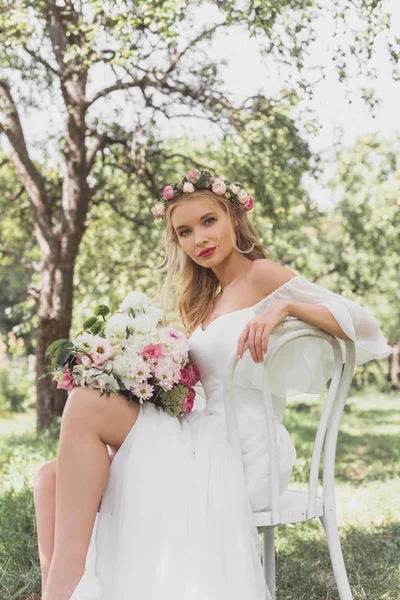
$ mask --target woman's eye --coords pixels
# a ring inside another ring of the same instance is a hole
[[[214,217],[211,217],[207,218],[204,222],[205,225],[208,221],[212,220],[210,221],[216,221],[216,218]],[[188,231],[187,228],[186,230],[182,230],[179,235],[181,236],[179,237],[186,237],[183,234]]]

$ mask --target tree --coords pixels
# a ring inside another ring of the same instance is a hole
[[[55,338],[69,337],[73,304],[74,270],[82,239],[88,227],[91,207],[106,202],[123,216],[117,197],[106,190],[117,173],[134,182],[137,203],[129,218],[136,231],[149,230],[150,205],[159,194],[166,171],[165,160],[173,164],[174,154],[167,153],[157,135],[157,116],[170,119],[178,107],[181,120],[194,115],[214,123],[228,136],[242,130],[243,122],[270,114],[292,94],[288,89],[280,99],[251,98],[240,107],[235,107],[226,93],[216,64],[207,57],[207,46],[217,31],[243,22],[252,33],[261,28],[284,60],[292,59],[299,68],[300,48],[305,49],[304,24],[319,4],[304,0],[299,4],[276,1],[261,4],[250,2],[248,11],[238,10],[235,3],[220,2],[222,20],[194,32],[191,38],[185,37],[185,17],[193,8],[188,0],[160,0],[151,2],[125,0],[104,2],[97,0],[2,0],[0,7],[1,78],[0,85],[0,131],[8,140],[7,153],[22,188],[13,195],[15,203],[26,197],[31,209],[33,232],[40,251],[40,260],[35,267],[40,277],[37,295],[37,376],[41,375],[48,363],[44,351]],[[34,159],[23,125],[27,110],[47,102],[49,111],[56,109],[64,126],[52,132],[41,150],[46,157],[53,150],[53,162]],[[48,377],[37,383],[38,432],[63,412],[66,396]],[[276,43],[282,21],[287,22],[288,10],[294,21],[283,29],[292,42],[288,46]],[[105,75],[103,88],[95,89],[100,68]],[[10,255],[14,251],[4,238],[2,250]],[[379,21],[370,17],[372,25],[368,39],[372,37]],[[152,249],[154,240],[149,239],[146,246]],[[267,7],[272,11],[267,19]]]

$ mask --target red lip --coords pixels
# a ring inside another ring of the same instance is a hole
[[[199,256],[202,256],[211,254],[216,248],[217,247],[212,247],[204,249],[199,253]]]

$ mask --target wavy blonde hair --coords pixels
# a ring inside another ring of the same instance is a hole
[[[196,198],[209,200],[216,212],[219,205],[227,213],[229,226],[233,247],[238,251],[247,255],[250,260],[268,257],[268,249],[260,243],[258,235],[254,227],[248,219],[247,214],[241,207],[233,204],[230,200],[216,194],[210,190],[198,189],[192,193],[179,195],[172,199],[167,205],[164,217],[165,224],[164,235],[166,254],[164,261],[158,268],[166,275],[161,288],[161,300],[164,324],[168,323],[166,316],[169,302],[172,300],[174,306],[178,307],[179,315],[185,329],[185,334],[188,338],[196,328],[207,320],[214,307],[215,296],[220,289],[219,281],[212,269],[203,267],[194,262],[181,248],[178,237],[172,224],[171,217],[174,206],[181,202]],[[235,219],[239,223],[234,227]]]

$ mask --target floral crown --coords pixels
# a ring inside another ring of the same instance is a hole
[[[168,203],[176,196],[186,193],[192,193],[197,189],[207,189],[230,200],[234,204],[241,207],[246,212],[252,209],[254,205],[254,200],[240,184],[234,184],[225,179],[213,177],[209,171],[192,168],[186,175],[181,182],[166,186],[163,191],[163,197],[152,207],[152,213],[155,218],[164,218],[165,210]]]

